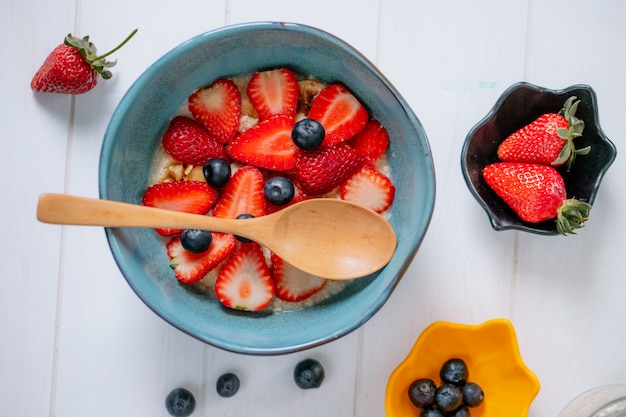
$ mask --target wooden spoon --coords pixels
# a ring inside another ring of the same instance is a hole
[[[394,254],[396,246],[396,236],[388,222],[375,212],[352,203],[336,199],[324,198],[307,200],[287,207],[275,213],[262,217],[237,220],[185,213],[120,202],[58,194],[41,194],[38,205],[37,218],[44,223],[114,227],[200,229],[218,232],[230,233],[250,239],[268,248],[287,262],[299,269],[322,278],[339,280],[356,278],[368,275],[384,267]]]

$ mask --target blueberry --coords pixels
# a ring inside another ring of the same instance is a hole
[[[223,397],[230,397],[236,394],[238,390],[240,385],[240,381],[236,374],[230,373],[225,373],[218,378],[216,385],[216,389],[218,394]]]
[[[295,190],[294,185],[291,180],[285,177],[277,176],[267,180],[264,186],[264,195],[270,203],[277,205],[284,205],[290,202],[293,198],[295,194]]]
[[[443,382],[449,383],[458,386],[462,386],[467,381],[469,372],[467,367],[465,363],[462,359],[454,358],[450,359],[444,363],[440,370],[440,376]]]
[[[423,408],[428,408],[435,404],[435,393],[437,388],[435,383],[433,380],[426,378],[422,378],[412,382],[408,390],[409,399],[416,407]]]
[[[201,230],[193,229],[185,229],[181,234],[181,244],[184,249],[190,252],[195,253],[200,253],[204,252],[209,249],[212,242],[212,235],[210,231]]]
[[[177,388],[170,392],[166,398],[165,403],[166,408],[170,415],[176,417],[186,417],[191,415],[195,408],[195,399],[192,393],[183,388]]]
[[[472,382],[468,382],[460,388],[463,396],[463,403],[468,407],[476,407],[482,403],[484,399],[484,394],[482,388],[477,384]]]
[[[294,378],[296,385],[302,389],[318,388],[321,385],[324,378],[324,370],[320,362],[314,359],[305,359],[297,364],[294,370]]]
[[[444,416],[443,412],[436,408],[426,408],[428,409],[423,409],[420,414],[420,417],[444,417]]]
[[[470,417],[470,412],[468,408],[464,405],[461,405],[454,410],[445,414],[446,417]]]
[[[236,219],[247,219],[254,218],[254,216],[250,214],[245,213],[237,216]],[[243,243],[248,243],[252,242],[252,240],[239,236],[235,235],[235,238],[239,241]]]
[[[203,166],[203,173],[206,180],[209,185],[213,188],[223,188],[228,182],[231,176],[231,168],[229,163],[225,160],[221,158],[214,158],[207,161]]]
[[[312,119],[304,118],[297,122],[294,126],[291,134],[293,142],[301,149],[310,150],[314,149],[320,146],[325,136],[325,130],[321,123]]]
[[[452,384],[447,383],[443,383],[436,391],[435,396],[435,406],[445,413],[449,412],[454,410],[462,404],[462,395],[461,391],[459,387]]]

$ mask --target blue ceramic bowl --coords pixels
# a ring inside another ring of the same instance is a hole
[[[289,312],[253,314],[225,309],[217,300],[193,292],[178,283],[169,267],[164,245],[150,229],[107,229],[106,233],[112,253],[122,273],[136,294],[156,313],[177,328],[211,345],[234,352],[263,355],[290,353],[332,341],[359,327],[377,312],[390,296],[424,237],[433,211],[435,195],[434,171],[427,137],[420,123],[405,101],[383,75],[357,51],[332,35],[313,28],[295,24],[267,22],[230,26],[200,35],[178,46],[156,62],[134,83],[116,108],[104,137],[100,160],[99,183],[101,198],[139,204],[147,183],[152,157],[172,116],[192,91],[222,77],[247,73],[284,65],[302,74],[313,74],[325,81],[344,83],[389,131],[391,142],[389,153],[393,180],[397,189],[390,220],[398,239],[397,249],[389,264],[375,275],[352,281],[342,292],[313,307]]]
[[[616,148],[603,132],[599,124],[596,94],[591,87],[584,85],[575,85],[562,90],[552,90],[540,87],[522,81],[507,89],[501,96],[491,111],[468,134],[461,153],[461,169],[470,191],[486,212],[495,230],[515,229],[543,235],[558,235],[555,220],[550,220],[534,224],[522,221],[494,191],[486,184],[481,173],[485,166],[498,161],[497,148],[506,137],[543,114],[549,112],[558,112],[569,97],[576,96],[580,101],[576,116],[586,122],[582,137],[575,139],[576,148],[591,146],[591,152],[587,155],[578,157],[569,172],[565,172],[564,168],[559,168],[565,183],[569,198],[576,198],[593,204],[602,179],[604,175],[616,157]]]

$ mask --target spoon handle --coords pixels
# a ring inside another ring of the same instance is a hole
[[[217,218],[162,209],[127,203],[75,196],[64,194],[47,193],[40,196],[37,209],[37,217],[41,222],[55,224],[112,227],[151,228],[201,229],[229,233],[236,233],[240,231],[236,224],[236,220]]]

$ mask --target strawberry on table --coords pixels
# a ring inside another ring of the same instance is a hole
[[[318,121],[323,125],[326,135],[321,146],[329,146],[337,144],[351,138],[364,128],[369,118],[368,112],[365,108],[351,92],[344,86],[340,84],[331,84],[326,87],[313,99],[308,117]]]
[[[271,274],[260,245],[252,242],[242,244],[221,268],[215,283],[215,290],[217,297],[224,306],[235,309],[249,311],[258,311],[266,307],[272,300],[274,293],[274,284]]]
[[[500,160],[508,162],[524,162],[551,165],[557,167],[566,164],[567,171],[569,171],[577,155],[586,155],[591,150],[589,146],[577,150],[573,140],[581,136],[584,128],[584,121],[574,116],[580,101],[575,101],[577,97],[569,97],[559,113],[547,113],[540,115],[537,119],[508,136],[498,147],[497,154]]]
[[[336,145],[321,147],[314,150],[300,152],[294,173],[295,178],[305,193],[311,196],[316,196],[328,193],[341,184],[361,168],[364,162],[363,156],[347,143],[340,143]]]
[[[395,193],[395,187],[388,177],[375,169],[370,165],[365,164],[361,169],[342,184],[340,191],[340,195],[343,200],[349,201],[370,209],[378,213],[382,213],[390,207],[393,201]]]
[[[166,152],[176,160],[185,164],[202,165],[209,160],[215,158],[226,158],[226,152],[223,145],[212,137],[205,128],[195,121],[184,116],[176,116],[170,123],[162,139],[162,144]]]
[[[243,214],[249,214],[255,217],[259,217],[265,215],[266,211],[266,201],[264,195],[264,177],[259,169],[250,165],[247,165],[240,168],[235,172],[226,186],[223,190],[215,206],[213,213],[214,217],[230,218],[234,219]]]
[[[564,182],[559,172],[554,168],[547,165],[510,162],[499,162],[487,166],[483,169],[482,175],[486,182],[524,222],[537,223],[556,218],[557,230],[563,235],[574,233],[575,229],[581,228],[583,223],[588,220],[591,204],[575,199],[568,199]]]
[[[389,136],[387,131],[379,121],[374,119],[370,119],[364,128],[352,138],[349,142],[358,152],[362,154],[367,162],[374,162],[384,154],[389,146]]]
[[[289,171],[295,167],[299,147],[295,145],[291,137],[291,132],[294,125],[294,118],[285,116],[275,116],[260,122],[233,139],[227,147],[228,156],[240,162],[275,171]]]
[[[95,45],[89,41],[89,35],[82,38],[75,37],[69,34],[65,38],[64,43],[58,46],[51,52],[33,78],[31,82],[31,89],[36,92],[45,92],[69,94],[81,94],[91,90],[97,85],[99,74],[104,79],[111,79],[112,73],[107,69],[116,65],[116,61],[110,62],[105,58],[115,52],[133,37],[137,30],[136,28],[122,43],[112,50],[102,55],[98,55]]]
[[[231,254],[236,246],[236,242],[235,237],[231,234],[213,232],[211,245],[206,251],[199,253],[193,253],[184,249],[182,245],[180,236],[173,237],[167,245],[167,253],[170,260],[169,264],[179,281],[184,284],[191,284],[201,279]]]
[[[192,93],[189,98],[188,108],[196,120],[199,120],[214,138],[222,144],[226,144],[232,140],[237,133],[239,125],[241,113],[241,95],[236,85],[232,80],[226,79],[219,79],[211,85],[207,87],[201,88]]]
[[[307,273],[294,267],[272,252],[271,257],[272,266],[271,270],[275,285],[276,296],[285,301],[296,302],[305,300],[322,289],[326,284],[327,280]]]
[[[278,68],[278,69],[256,72],[249,81],[247,88],[247,94],[260,119],[263,120],[278,115],[282,115],[290,117],[294,117],[298,104],[299,94],[298,80],[293,72],[286,68]]]
[[[181,180],[158,183],[147,188],[142,198],[142,205],[164,209],[196,214],[205,214],[216,204],[218,196],[217,192],[208,186],[206,182]],[[163,228],[155,230],[162,235],[169,235],[180,233],[180,229]]]

